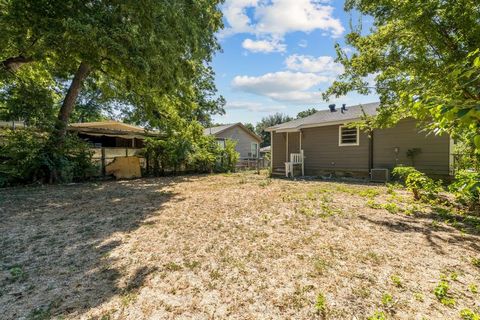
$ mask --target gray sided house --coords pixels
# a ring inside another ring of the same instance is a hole
[[[261,138],[250,130],[240,123],[234,123],[225,125],[212,127],[204,129],[204,135],[213,135],[217,139],[218,143],[223,145],[225,141],[229,139],[237,142],[236,146],[236,150],[240,155],[240,159],[257,159],[259,156],[259,149]]]
[[[295,120],[268,128],[271,134],[271,164],[273,173],[283,174],[290,169],[286,164],[294,161],[297,165],[303,161],[304,174],[313,176],[332,173],[349,176],[368,176],[372,169],[391,169],[399,165],[409,166],[413,165],[419,170],[428,174],[443,175],[448,175],[450,171],[451,157],[451,141],[448,135],[438,136],[421,132],[414,119],[404,119],[392,128],[374,130],[371,140],[368,135],[357,128],[351,128],[345,125],[360,120],[364,112],[368,115],[375,115],[380,104],[375,102],[367,104],[323,110],[305,118]],[[413,159],[406,154],[414,154]]]

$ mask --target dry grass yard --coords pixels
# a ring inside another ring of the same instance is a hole
[[[413,202],[408,192],[396,187],[370,184],[315,181],[291,181],[247,173],[226,175],[207,175],[10,189],[0,190],[0,319],[345,319],[462,319],[461,312],[465,308],[480,312],[480,221],[442,208]]]

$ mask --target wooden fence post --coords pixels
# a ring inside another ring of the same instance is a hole
[[[103,146],[101,149],[101,166],[102,176],[104,177],[106,174],[106,160],[105,149]]]

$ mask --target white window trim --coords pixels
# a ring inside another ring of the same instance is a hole
[[[356,127],[356,143],[342,143],[342,128],[347,127],[349,126],[344,125],[340,125],[339,128],[339,132],[338,145],[341,146],[359,146],[359,142],[360,138],[359,133],[359,127]]]
[[[251,142],[250,151],[250,152],[252,155],[252,157],[258,158],[259,154],[259,144],[256,142]],[[256,149],[256,155],[253,155],[252,150],[253,152],[253,145],[256,145],[255,151]]]

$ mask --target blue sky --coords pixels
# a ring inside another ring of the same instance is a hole
[[[213,61],[213,66],[216,73],[216,82],[219,93],[227,99],[226,115],[214,117],[214,121],[219,123],[248,122],[255,124],[263,117],[276,112],[280,112],[293,116],[299,112],[308,108],[324,109],[331,103],[354,105],[378,100],[376,95],[363,96],[353,93],[338,99],[332,98],[331,102],[326,102],[321,99],[321,91],[327,88],[342,70],[342,66],[334,62],[335,55],[334,44],[338,43],[348,51],[352,49],[344,45],[344,36],[349,30],[350,20],[357,22],[359,18],[343,11],[343,1],[293,0],[226,0],[222,7],[225,29],[218,34],[223,52],[218,52]],[[368,18],[362,17],[363,25],[368,24]]]

